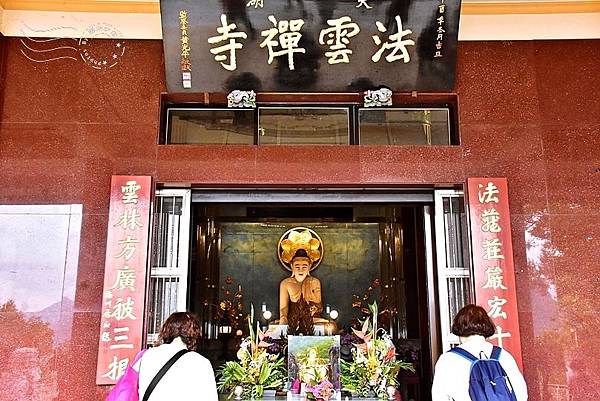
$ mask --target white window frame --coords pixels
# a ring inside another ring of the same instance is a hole
[[[162,301],[163,315],[164,318],[168,317],[171,313],[176,312],[186,311],[188,303],[188,286],[189,256],[191,220],[191,189],[160,189],[156,191],[153,208],[155,213],[160,198],[182,198],[181,212],[177,234],[177,239],[174,232],[172,239],[176,242],[171,251],[177,252],[176,261],[169,266],[150,266],[150,283],[154,279],[177,279],[177,298],[175,304],[175,309],[169,307],[171,302]],[[155,342],[159,333],[154,331],[150,324],[153,320],[153,316],[148,315],[147,343]],[[156,301],[153,293],[148,293],[148,307]],[[152,234],[152,246],[156,247],[160,245],[155,243],[154,232]]]
[[[464,202],[464,191],[455,189],[434,190],[436,254],[437,272],[439,318],[441,335],[442,352],[446,352],[460,343],[457,336],[451,333],[450,329],[451,327],[450,306],[452,301],[458,303],[458,299],[453,300],[449,299],[448,278],[469,278],[468,285],[469,294],[468,302],[472,302],[473,298],[471,268],[470,257],[468,265],[461,268],[449,268],[447,263],[448,259],[448,250],[447,246],[450,240],[448,236],[444,219],[444,215],[443,202],[445,198],[463,198]],[[466,225],[463,229],[468,231],[468,220]],[[470,242],[466,245],[470,248]],[[461,307],[464,305],[457,305]]]

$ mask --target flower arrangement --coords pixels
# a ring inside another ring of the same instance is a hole
[[[228,361],[217,371],[218,381],[217,385],[220,392],[229,392],[231,397],[234,393],[236,387],[240,386],[242,390],[241,396],[245,399],[257,399],[262,397],[265,389],[276,389],[281,387],[287,374],[284,364],[284,358],[277,355],[268,353],[267,349],[271,344],[265,341],[267,334],[261,331],[257,321],[256,332],[253,327],[254,311],[252,306],[248,322],[250,335],[243,340],[237,353],[238,361]]]
[[[361,331],[353,329],[355,335],[364,342],[355,345],[352,351],[353,361],[341,361],[341,380],[343,389],[362,396],[374,395],[380,399],[388,398],[388,386],[396,386],[398,372],[403,369],[415,372],[414,367],[412,363],[397,360],[395,347],[389,335],[382,329],[377,327],[378,308],[376,303],[368,305],[372,316],[365,319]]]
[[[306,395],[308,399],[328,401],[335,393],[334,386],[328,379],[323,379],[319,384],[312,386],[307,386],[306,391]]]

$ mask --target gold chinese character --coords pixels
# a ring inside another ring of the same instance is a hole
[[[445,11],[445,4],[440,4],[442,5],[438,5],[439,13],[443,14]]]
[[[502,311],[502,306],[507,303],[507,299],[500,298],[495,294],[493,298],[488,300],[488,304],[491,309],[488,313],[491,318],[500,318],[507,319],[507,315],[506,312]]]
[[[185,10],[180,10],[179,16],[180,22],[181,24],[187,23],[188,16],[188,12]]]
[[[124,373],[129,363],[129,359],[127,358],[120,360],[118,360],[117,356],[113,356],[113,361],[109,364],[107,373],[106,373],[101,377],[106,377],[114,381],[118,380]]]
[[[387,41],[384,44],[378,34],[372,37],[377,46],[383,45],[380,48],[372,57],[372,62],[378,62],[386,50],[392,50],[385,58],[389,63],[399,60],[403,60],[404,64],[410,62],[410,55],[406,47],[407,46],[414,46],[415,42],[411,39],[401,39],[406,35],[412,34],[412,30],[409,29],[403,30],[401,18],[399,15],[395,17],[398,29],[397,32],[389,36]],[[387,32],[387,29],[381,22],[377,21],[376,26],[381,33]]]
[[[124,204],[131,204],[129,203],[137,204],[138,198],[137,192],[142,188],[137,182],[136,180],[126,182],[126,185],[121,187],[121,190],[123,194],[122,200]]]
[[[507,288],[503,283],[503,272],[501,268],[497,266],[491,267],[486,270],[487,279],[486,284],[481,288],[491,288],[495,290],[500,289],[506,290]]]
[[[191,51],[191,49],[189,45],[187,44],[183,44],[181,47],[181,54],[182,58],[189,58]]]
[[[136,320],[136,318],[133,314],[134,301],[129,296],[125,301],[120,297],[112,308],[112,311],[107,311],[104,316],[108,315],[108,317],[114,317],[118,321],[126,319]]]
[[[127,260],[128,260],[132,257],[136,250],[136,248],[135,244],[139,243],[140,241],[130,236],[127,236],[125,240],[120,240],[117,242],[121,245],[125,245],[119,254],[118,254],[114,257],[117,258],[124,257],[126,261]]]
[[[480,203],[488,203],[492,202],[499,203],[498,197],[494,196],[500,192],[496,186],[496,185],[489,181],[487,185],[484,190],[484,188],[483,184],[479,184],[478,198]]]
[[[495,334],[489,338],[492,339],[496,339],[499,347],[503,347],[503,338],[508,338],[512,337],[510,333],[508,332],[503,332],[501,327],[500,326],[496,326],[496,334]]]
[[[496,238],[493,239],[486,239],[483,246],[484,250],[483,258],[487,260],[498,259],[505,259],[501,252],[502,243]]]
[[[500,215],[498,211],[494,208],[490,208],[483,211],[481,216],[483,223],[481,229],[484,232],[500,232],[501,228],[499,224]]]
[[[367,4],[367,0],[357,0],[358,2],[356,8],[359,8],[364,6],[367,10],[368,9],[374,8],[373,7]]]
[[[240,39],[247,39],[247,34],[244,32],[233,32],[238,28],[235,23],[227,24],[227,15],[223,14],[221,16],[221,22],[222,26],[217,28],[217,31],[220,35],[208,38],[208,44],[216,44],[220,42],[227,42],[227,43],[218,47],[210,49],[210,52],[215,55],[214,59],[220,63],[222,67],[229,71],[233,71],[237,69],[236,52],[243,48],[243,44],[237,40]],[[229,52],[229,62],[226,63],[228,56],[224,54],[219,54],[225,52]]]
[[[437,21],[439,25],[442,25],[444,22],[444,16],[439,16],[441,17],[437,18]]]
[[[119,216],[119,221],[113,226],[119,226],[125,229],[129,229],[133,230],[139,227],[143,227],[140,221],[140,215],[135,207],[130,210],[125,210],[121,216]]]
[[[349,63],[349,56],[353,51],[346,46],[349,44],[349,38],[357,35],[360,31],[359,26],[355,23],[353,23],[351,17],[345,16],[340,18],[328,20],[327,23],[332,27],[321,30],[319,37],[319,43],[323,45],[327,44],[331,51],[325,53],[329,64]]]
[[[134,270],[130,270],[128,266],[124,266],[124,269],[117,269],[117,276],[114,284],[111,288],[111,290],[117,290],[130,289],[131,291],[135,291],[135,287],[136,273]]]
[[[294,53],[306,53],[306,49],[299,47],[299,43],[302,36],[300,30],[304,24],[303,19],[289,20],[282,20],[278,22],[274,16],[270,15],[268,18],[271,23],[273,23],[274,27],[261,32],[261,36],[266,36],[265,40],[259,45],[262,48],[267,47],[269,53],[268,64],[272,63],[275,57],[287,55],[288,59],[288,66],[290,70],[294,70]],[[273,39],[279,34],[279,40]],[[282,50],[275,50],[276,47],[280,47]]]

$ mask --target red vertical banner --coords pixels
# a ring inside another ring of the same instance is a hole
[[[101,322],[96,381],[99,385],[113,384],[124,374],[125,370],[142,346],[144,315],[144,305],[149,237],[150,204],[151,200],[151,176],[113,176],[111,182],[111,192],[103,293]]]
[[[474,272],[475,298],[477,303],[486,309],[496,328],[496,332],[490,340],[499,346],[508,350],[515,358],[522,370],[521,346],[515,280],[515,270],[514,266],[507,182],[506,178],[469,178],[467,184]]]

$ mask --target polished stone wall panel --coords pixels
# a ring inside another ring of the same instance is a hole
[[[165,88],[161,41],[123,41],[126,50],[113,68],[96,70],[79,58],[40,63],[25,58],[21,39],[0,38],[5,48],[0,61],[5,67],[0,86],[0,204],[84,204],[78,267],[67,274],[62,284],[74,290],[74,305],[56,313],[56,319],[68,325],[73,337],[62,346],[46,354],[42,339],[12,358],[3,372],[18,373],[25,400],[36,399],[30,391],[38,374],[34,367],[42,354],[50,383],[56,378],[59,388],[46,387],[45,400],[102,400],[106,390],[94,384],[111,174],[148,174],[159,183],[191,183],[208,186],[384,186],[464,183],[469,176],[507,176],[509,184],[512,229],[525,373],[532,401],[586,401],[599,399],[596,369],[600,355],[597,337],[600,300],[594,295],[598,287],[600,170],[600,82],[597,78],[600,53],[598,41],[460,42],[456,92],[459,97],[461,146],[451,147],[415,147],[158,146],[159,98]],[[97,41],[93,48],[103,55],[114,43]],[[23,364],[33,367],[21,373]],[[0,401],[10,400],[4,391]],[[6,339],[5,327],[0,333]]]

